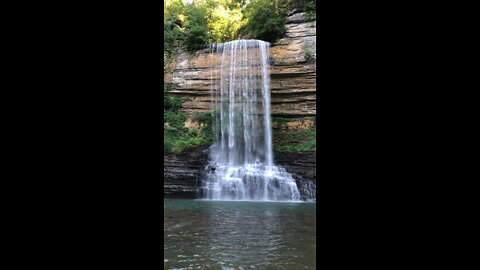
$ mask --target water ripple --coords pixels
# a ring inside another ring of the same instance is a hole
[[[165,200],[165,210],[170,213],[164,217],[164,234],[165,238],[164,255],[164,263],[165,269],[310,269],[315,269],[315,204],[311,203],[299,204],[274,203],[220,202],[190,200]]]

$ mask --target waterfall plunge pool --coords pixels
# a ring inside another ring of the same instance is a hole
[[[316,204],[309,202],[261,202],[171,199],[164,199],[164,269],[315,269],[316,263],[315,253],[316,247]]]

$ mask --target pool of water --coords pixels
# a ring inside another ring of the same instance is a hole
[[[315,269],[316,261],[315,255],[316,245],[316,203],[310,203],[233,201],[218,201],[175,199],[164,199],[164,269]]]

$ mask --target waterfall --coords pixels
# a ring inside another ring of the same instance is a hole
[[[300,195],[296,183],[291,174],[281,167],[274,164],[272,142],[269,61],[268,55],[269,43],[258,40],[239,40],[210,45],[211,55],[218,54],[212,59],[218,59],[217,63],[213,63],[211,74],[212,123],[214,135],[214,143],[210,148],[210,162],[208,166],[206,179],[203,183],[203,190],[205,199],[220,200],[249,200],[272,201],[300,201]]]

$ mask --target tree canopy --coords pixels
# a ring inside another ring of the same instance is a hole
[[[194,51],[205,47],[207,43],[225,42],[241,38],[250,38],[273,42],[286,34],[285,21],[289,10],[307,11],[311,17],[315,17],[315,0],[164,0],[164,34],[165,50],[170,52],[180,48],[190,51]]]

